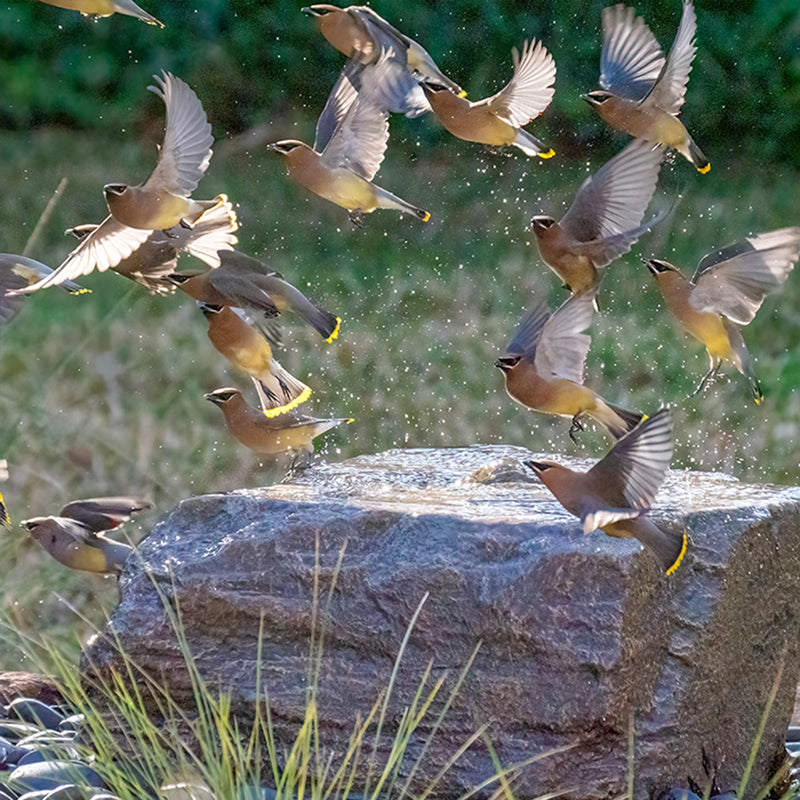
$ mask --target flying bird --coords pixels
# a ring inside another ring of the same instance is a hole
[[[495,366],[502,371],[507,392],[512,399],[533,410],[573,419],[570,435],[581,428],[580,419],[587,415],[604,427],[614,439],[619,439],[627,433],[642,419],[642,415],[610,405],[591,389],[583,384],[585,362],[591,339],[584,331],[592,321],[594,292],[572,296],[551,314],[544,300],[538,300],[522,319],[504,355],[497,359]]]
[[[135,17],[149,24],[163,28],[164,24],[141,8],[131,0],[40,0],[42,2],[65,9],[79,11],[82,15],[92,17],[107,17],[117,13]]]
[[[747,380],[756,403],[760,405],[764,397],[754,372],[753,363],[738,326],[743,326],[751,322],[768,292],[782,285],[797,261],[800,253],[800,227],[790,227],[748,237],[742,241],[707,254],[700,261],[691,280],[687,279],[678,268],[666,261],[651,259],[647,262],[668,307],[684,329],[706,347],[710,361],[709,369],[693,394],[699,392],[716,377],[723,360],[729,360]]]
[[[611,126],[638,138],[674,149],[686,158],[702,173],[710,171],[710,163],[677,117],[685,100],[685,95],[695,53],[696,14],[691,0],[684,0],[680,25],[671,49],[666,59],[655,37],[641,18],[636,16],[633,9],[620,4],[604,9],[602,15],[603,36],[600,83],[601,89],[580,96]]]
[[[134,550],[133,546],[107,538],[103,532],[117,527],[137,512],[152,507],[148,501],[133,497],[100,497],[66,503],[57,516],[36,517],[25,520],[21,523],[30,533],[33,538],[59,562],[73,569],[101,573],[119,573],[125,561]]]
[[[607,162],[593,175],[586,178],[577,191],[570,207],[560,220],[547,215],[533,216],[531,223],[541,258],[574,295],[595,289],[600,282],[602,269],[614,260],[630,250],[634,243],[659,220],[659,215],[642,224],[646,209],[654,193],[664,152],[641,141],[634,141]]]
[[[287,309],[294,311],[329,343],[337,338],[341,321],[338,317],[312,303],[305,295],[284,279],[281,274],[269,269],[262,262],[236,251],[219,252],[220,266],[202,273],[193,275],[173,273],[168,278],[185,293],[196,300],[210,306],[231,306],[264,313],[268,317],[275,316]]]
[[[439,69],[430,55],[422,46],[402,33],[367,6],[351,6],[343,8],[328,4],[316,4],[302,8],[303,12],[312,16],[321,33],[333,46],[353,61],[366,66],[376,64],[384,53],[387,57],[391,80],[397,87],[387,108],[391,112],[416,116],[431,109],[419,85],[419,79],[430,80],[449,89],[459,96],[464,96],[465,92]]]
[[[218,389],[204,395],[204,398],[218,406],[222,411],[228,431],[241,443],[255,452],[266,455],[274,455],[291,451],[306,451],[313,454],[313,438],[345,422],[351,422],[351,419],[317,419],[291,411],[270,417],[248,404],[238,389],[228,387]]]
[[[615,443],[611,450],[587,472],[578,472],[551,461],[525,461],[526,465],[533,471],[567,511],[581,519],[584,533],[588,534],[598,528],[611,537],[636,538],[654,553],[667,574],[674,573],[686,552],[686,535],[682,533],[662,530],[645,516],[663,482],[672,454],[672,417],[668,408],[662,408]]]
[[[555,152],[522,128],[546,109],[553,97],[556,68],[553,58],[540,42],[533,40],[524,44],[521,57],[515,47],[512,51],[514,70],[511,80],[495,95],[473,103],[461,96],[448,86],[431,79],[422,79],[421,85],[435,115],[446,129],[457,138],[493,146],[514,145],[528,155],[549,159]]]
[[[266,337],[256,329],[255,323],[242,309],[226,306],[221,307],[198,303],[208,322],[207,335],[213,346],[237,369],[249,375],[256,385],[264,414],[268,417],[273,417],[291,410],[307,400],[311,393],[311,389],[286,371],[274,358],[270,344]]]
[[[361,223],[362,215],[380,208],[394,209],[426,221],[430,218],[429,212],[416,207],[371,182],[383,160],[389,137],[387,108],[383,99],[389,90],[385,86],[393,78],[386,55],[365,74],[363,66],[351,60],[346,70],[363,75],[360,92],[354,89],[354,80],[346,76],[338,81],[327,101],[316,127],[314,147],[293,139],[279,140],[267,148],[284,156],[288,176],[295,183],[347,210],[352,222],[357,225]]]

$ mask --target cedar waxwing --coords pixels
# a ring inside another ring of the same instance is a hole
[[[53,274],[53,270],[38,261],[17,254],[0,253],[0,324],[8,323],[18,313],[25,296],[18,290],[34,285],[41,280]],[[60,285],[71,294],[89,293],[91,290],[85,288],[72,281],[65,281]]]
[[[238,227],[236,214],[226,196],[219,195],[215,206],[203,213],[191,228],[179,225],[164,231],[154,231],[142,242],[137,241],[139,231],[122,225],[110,216],[100,225],[86,224],[70,228],[65,232],[79,239],[80,243],[57,269],[19,293],[29,293],[53,285],[64,285],[71,278],[90,273],[94,270],[103,271],[109,269],[142,285],[152,293],[172,293],[175,289],[174,283],[166,278],[176,270],[178,255],[182,252],[189,253],[214,268],[220,264],[219,250],[231,250],[238,240],[234,233]],[[132,249],[120,248],[120,240],[126,238],[128,231],[133,233]]]
[[[2,493],[0,493],[0,525],[10,531],[12,528],[11,520]],[[6,459],[0,459],[0,483],[8,480],[9,475]]]
[[[677,116],[683,103],[695,53],[696,14],[691,0],[684,0],[680,25],[671,49],[666,59],[654,36],[640,17],[634,17],[634,10],[620,4],[604,9],[602,14],[603,36],[600,83],[603,89],[581,95],[608,124],[635,137],[677,150],[702,173],[710,171],[710,163],[690,136]]]
[[[62,8],[79,11],[83,16],[98,17],[108,17],[115,13],[132,16],[152,25],[156,25],[163,28],[164,24],[142,9],[131,0],[40,0],[48,4]]]
[[[581,184],[569,209],[559,221],[547,215],[533,216],[531,223],[541,258],[575,295],[594,289],[599,283],[601,275],[598,271],[620,256],[629,251],[633,244],[658,221],[659,216],[642,223],[647,206],[654,194],[664,152],[640,141],[634,141],[603,165],[600,169]]]
[[[344,422],[352,422],[348,419],[316,419],[291,411],[270,418],[259,410],[247,404],[240,391],[234,388],[220,388],[204,395],[205,399],[209,400],[221,409],[229,432],[244,445],[257,453],[273,455],[289,451],[307,451],[313,453],[313,439],[324,432]]]
[[[196,300],[210,306],[231,306],[263,312],[268,316],[275,316],[287,308],[296,312],[328,342],[337,338],[341,319],[313,304],[299,290],[283,279],[280,273],[270,270],[260,261],[235,251],[219,252],[220,266],[197,275],[171,274],[168,278],[184,292]]]
[[[273,417],[293,409],[307,400],[311,393],[311,389],[288,373],[273,357],[272,350],[267,339],[254,328],[243,310],[233,307],[217,307],[200,303],[200,307],[208,321],[208,337],[214,347],[236,368],[249,375],[260,389],[259,395],[262,402],[262,410],[266,416]]]
[[[137,512],[152,507],[148,501],[133,497],[100,497],[70,502],[63,507],[58,516],[38,517],[25,520],[21,523],[31,534],[57,561],[73,569],[102,573],[120,572],[125,561],[134,549],[129,545],[106,538],[101,531],[111,530],[129,519]]]
[[[330,44],[350,58],[361,64],[370,65],[377,63],[383,52],[388,55],[392,77],[398,88],[386,110],[411,116],[417,116],[430,108],[418,83],[419,78],[445,86],[461,98],[466,94],[461,88],[441,72],[429,54],[417,43],[403,34],[367,6],[351,6],[343,9],[329,4],[314,4],[301,10],[313,17],[320,31]]]
[[[169,229],[181,223],[192,225],[205,210],[216,205],[216,201],[194,201],[189,196],[195,189],[210,162],[213,140],[210,124],[195,92],[184,82],[170,73],[153,76],[158,85],[146,87],[164,101],[166,108],[166,126],[164,142],[160,150],[158,164],[145,183],[134,186],[117,183],[105,185],[104,192],[110,213],[119,222],[128,227],[148,231]]]
[[[388,58],[384,54],[379,62],[367,71],[354,61],[345,70],[362,71],[361,90],[356,93],[352,79],[340,79],[332,91],[318,120],[313,148],[297,140],[282,140],[269,145],[268,149],[285,156],[287,175],[297,184],[347,210],[353,224],[360,224],[362,214],[370,213],[379,208],[388,208],[411,214],[424,221],[430,218],[430,213],[416,207],[371,182],[383,160],[388,141],[388,114],[383,98],[387,93],[386,85],[392,80]]]
[[[646,418],[623,438],[619,439],[610,451],[587,472],[577,472],[553,462],[525,461],[566,510],[582,520],[584,534],[599,528],[610,536],[621,538],[635,538],[652,550],[668,575],[674,572],[683,558],[686,548],[686,534],[664,531],[645,517],[664,479],[672,453],[672,417],[668,408],[662,408],[651,417]]]
[[[570,298],[551,314],[543,300],[538,300],[521,321],[504,355],[494,363],[503,373],[507,392],[512,399],[531,409],[572,419],[571,435],[580,428],[580,417],[587,415],[603,426],[613,438],[618,439],[626,434],[642,419],[642,415],[609,405],[591,389],[583,385],[583,372],[591,338],[582,332],[589,326],[592,317],[594,292],[587,292]]]
[[[688,333],[703,343],[709,354],[711,366],[694,393],[701,391],[716,375],[723,360],[729,360],[748,381],[756,403],[763,401],[763,395],[753,369],[752,361],[738,327],[751,322],[768,292],[784,283],[800,254],[800,227],[790,227],[749,237],[742,241],[708,254],[702,258],[691,280],[687,279],[677,268],[667,262],[654,259],[648,260],[648,267],[654,276],[669,309]]]
[[[58,561],[64,565],[73,569],[102,573],[120,572],[124,563],[135,548],[127,544],[111,540],[80,523],[67,517],[50,516],[32,518],[21,522],[34,539]]]
[[[512,51],[515,72],[507,85],[493,96],[474,102],[460,96],[447,86],[428,79],[422,81],[421,85],[436,117],[451,134],[465,140],[493,146],[514,145],[530,156],[551,157],[555,152],[522,128],[543,112],[553,97],[556,68],[553,58],[540,42],[533,40],[524,44],[521,58],[515,47]]]

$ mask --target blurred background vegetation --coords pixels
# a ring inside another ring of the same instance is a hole
[[[605,127],[577,96],[597,86],[602,2],[567,0],[532,3],[467,0],[373,3],[374,9],[425,45],[443,69],[478,99],[498,90],[511,76],[510,49],[529,37],[542,38],[558,66],[554,104],[528,128],[557,150],[547,162],[514,152],[495,152],[452,138],[431,119],[392,118],[389,150],[376,182],[433,213],[428,224],[380,210],[367,218],[364,230],[353,229],[343,211],[287,182],[280,159],[265,151],[264,143],[288,136],[313,141],[314,122],[343,63],[295,2],[141,0],[144,8],[167,24],[162,31],[120,14],[98,22],[30,0],[0,3],[0,250],[20,253],[61,178],[67,187],[28,254],[55,267],[72,248],[62,230],[106,215],[101,186],[112,181],[137,182],[150,174],[163,133],[163,104],[146,89],[155,70],[170,69],[196,89],[215,131],[215,154],[197,197],[226,192],[238,206],[240,249],[265,261],[345,320],[339,340],[325,346],[295,319],[287,318],[281,362],[315,391],[303,410],[317,416],[355,416],[356,422],[325,435],[316,447],[329,460],[396,447],[505,443],[596,458],[608,447],[603,435],[589,429],[576,447],[566,438],[568,423],[527,412],[506,396],[494,363],[534,292],[545,292],[553,307],[566,296],[538,258],[527,224],[533,213],[563,214],[580,182],[628,141]],[[649,412],[665,401],[677,408],[675,467],[723,470],[745,480],[800,484],[800,269],[744,331],[768,400],[754,407],[745,382],[731,369],[704,395],[686,399],[708,366],[703,349],[672,326],[640,257],[654,255],[691,270],[704,253],[754,232],[800,223],[800,8],[795,0],[698,0],[698,48],[682,118],[713,164],[710,174],[701,177],[682,159],[665,165],[654,208],[678,204],[669,220],[608,270],[594,327],[586,380],[611,402]],[[2,488],[13,518],[54,513],[68,500],[102,494],[143,493],[157,506],[129,529],[135,539],[190,494],[264,485],[283,476],[227,436],[220,414],[201,394],[227,384],[251,393],[247,379],[232,373],[206,340],[203,316],[184,297],[156,298],[112,273],[84,279],[94,293],[74,298],[54,288],[28,299],[20,315],[0,332],[0,455],[8,458],[12,477]],[[17,530],[0,538],[7,573],[0,587],[0,602],[19,626],[45,628],[72,646],[87,630],[70,605],[97,621],[116,599],[115,580],[67,572]],[[680,3],[649,0],[636,4],[666,51],[680,18]],[[15,655],[6,653],[0,666],[16,666]],[[657,501],[669,514],[669,497]]]

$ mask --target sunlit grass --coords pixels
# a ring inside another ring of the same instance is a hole
[[[559,155],[547,163],[431,135],[416,138],[414,122],[429,132],[432,122],[392,120],[393,143],[378,177],[381,185],[432,211],[429,224],[381,210],[368,217],[363,231],[351,228],[343,211],[289,184],[279,158],[257,147],[251,154],[221,141],[197,196],[226,192],[239,205],[241,249],[262,259],[344,320],[339,339],[327,346],[295,318],[286,317],[282,364],[314,389],[303,410],[317,416],[353,416],[356,422],[321,436],[316,450],[331,460],[396,447],[501,443],[599,457],[608,445],[602,433],[586,431],[577,447],[566,436],[568,424],[526,411],[506,396],[499,371],[492,367],[534,291],[546,292],[553,307],[566,296],[538,258],[525,226],[534,212],[562,214],[590,165]],[[219,386],[236,385],[252,396],[247,379],[232,373],[206,339],[204,318],[185,297],[159,298],[111,273],[90,275],[83,281],[94,293],[73,298],[54,288],[30,297],[18,318],[0,331],[0,455],[8,459],[12,477],[2,488],[13,519],[55,512],[67,500],[103,494],[132,493],[149,495],[157,508],[128,528],[135,538],[181,499],[194,494],[265,484],[281,477],[226,434],[220,413],[201,396]],[[708,366],[702,347],[675,329],[640,258],[654,254],[690,271],[705,252],[750,233],[800,222],[793,210],[798,174],[772,166],[746,167],[731,153],[715,158],[711,174],[699,177],[681,161],[664,167],[658,203],[671,204],[678,190],[684,195],[670,222],[609,268],[594,326],[585,380],[611,402],[650,413],[663,402],[673,404],[679,425],[673,466],[720,470],[754,481],[800,482],[796,443],[800,418],[800,274],[794,273],[743,332],[768,399],[756,408],[742,378],[730,368],[706,394],[686,400]],[[19,253],[62,176],[69,182],[31,256],[56,266],[72,246],[61,231],[76,223],[100,220],[106,212],[100,187],[111,180],[139,180],[153,167],[160,130],[143,140],[133,128],[109,138],[55,128],[25,134],[1,133],[0,179],[13,190],[0,193],[0,250]],[[72,644],[74,633],[50,592],[55,589],[97,622],[116,600],[114,581],[68,572],[16,531],[0,540],[6,570],[0,600],[19,622]],[[312,137],[313,119],[273,121],[274,136]],[[625,141],[610,134],[595,166]],[[13,654],[5,653],[2,666],[14,667]]]

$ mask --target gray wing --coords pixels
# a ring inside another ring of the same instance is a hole
[[[150,508],[152,504],[148,501],[138,497],[122,496],[90,498],[69,502],[59,511],[59,516],[73,520],[95,532],[112,529],[131,518],[136,512]]]
[[[151,231],[143,229],[135,229],[122,225],[110,215],[89,234],[83,237],[79,244],[53,272],[34,284],[20,290],[20,293],[30,293],[49,286],[60,285],[66,281],[91,272],[95,270],[104,271],[115,266],[134,252],[149,236]]]
[[[583,383],[583,375],[586,357],[591,343],[591,337],[583,332],[588,328],[592,319],[595,290],[572,296],[559,307],[544,324],[536,351],[534,363],[537,372],[544,377],[550,376],[564,378],[579,384]]]
[[[220,203],[203,213],[190,229],[180,225],[169,232],[180,237],[180,249],[184,250],[214,268],[220,265],[220,251],[231,251],[238,240],[234,232],[238,229],[237,216],[227,198],[223,195]]]
[[[389,137],[388,112],[382,100],[382,84],[391,79],[392,70],[390,58],[385,53],[377,64],[366,68],[362,74],[362,88],[354,102],[350,106],[321,154],[321,158],[329,168],[346,167],[366,180],[371,180],[377,172],[383,160]]]
[[[208,166],[212,153],[213,136],[203,107],[194,91],[184,82],[170,73],[163,71],[163,77],[154,74],[158,86],[148,86],[149,90],[158,95],[166,104],[166,128],[164,142],[161,148],[157,165],[145,184],[148,189],[164,189],[174,194],[185,196],[191,195]]]
[[[664,55],[657,41],[641,17],[636,17],[634,9],[620,4],[602,10],[603,42],[601,56],[600,86],[614,94],[635,101],[641,100],[650,92],[665,64]]]
[[[690,294],[690,303],[697,309],[712,309],[724,315],[739,325],[746,325],[753,319],[768,292],[782,284],[797,261],[800,253],[800,227],[790,227],[746,238],[742,241],[708,254],[700,262],[692,280],[695,285]]]
[[[684,0],[682,16],[678,31],[663,68],[646,100],[646,103],[655,105],[671,114],[677,114],[683,104],[694,57],[697,49],[695,44],[696,22],[696,14],[691,0]]]
[[[627,232],[639,226],[655,190],[664,152],[650,143],[635,139],[619,153],[604,164],[596,173],[585,180],[578,190],[572,204],[559,223],[570,236],[579,241],[588,241]]]
[[[553,57],[544,47],[540,41],[525,41],[521,57],[515,48],[512,52],[515,68],[512,78],[506,86],[488,100],[488,106],[497,115],[516,127],[524,126],[544,111],[550,103],[553,97],[556,68]]]
[[[347,63],[338,78],[326,101],[324,108],[317,121],[315,139],[313,149],[320,154],[327,146],[336,129],[341,123],[350,107],[357,97],[360,84],[360,76],[365,67],[357,58],[351,58]]]
[[[550,316],[550,312],[544,299],[536,298],[534,303],[519,322],[512,339],[506,348],[505,354],[524,357],[528,361],[533,362],[544,325]]]
[[[595,267],[601,269],[624,254],[628,252],[641,236],[648,232],[670,213],[670,209],[664,209],[637,227],[619,234],[593,240],[583,245],[579,245],[577,249],[589,255]]]
[[[672,417],[670,409],[662,406],[652,417],[647,418],[616,443],[609,453],[587,472],[594,493],[608,501],[610,508],[631,508],[645,510],[649,508],[662,484],[672,456],[673,447],[672,432]]]

